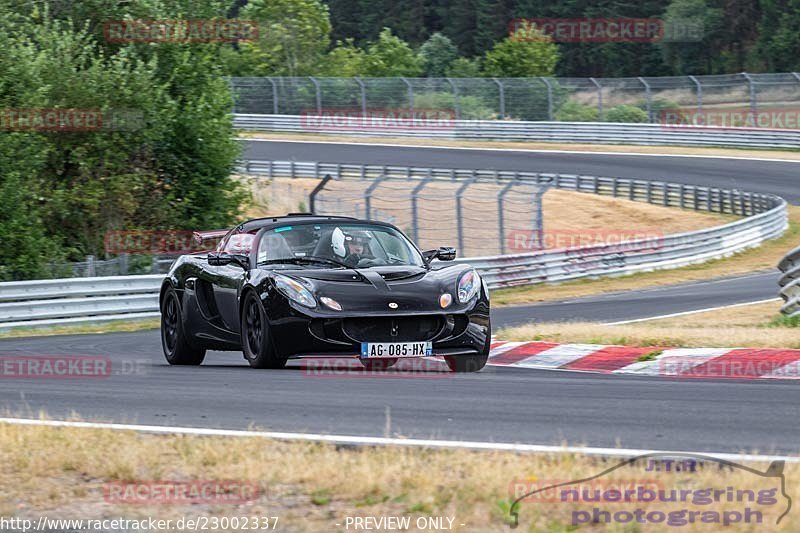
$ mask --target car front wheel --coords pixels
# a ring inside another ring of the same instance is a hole
[[[200,365],[203,361],[206,353],[205,349],[195,347],[188,340],[183,329],[180,307],[178,296],[174,288],[169,287],[164,296],[161,306],[161,336],[163,352],[167,361],[171,365]]]
[[[254,292],[248,292],[244,303],[241,321],[241,339],[244,356],[252,368],[265,369],[265,368],[276,369],[282,368],[286,365],[287,359],[278,356],[274,348],[265,310],[260,300]]]

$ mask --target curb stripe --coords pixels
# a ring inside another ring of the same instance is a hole
[[[800,349],[739,348],[678,348],[666,349],[652,360],[637,361],[638,357],[660,349],[655,347],[634,347],[585,344],[560,344],[536,341],[528,342],[508,342],[496,341],[488,362],[489,365],[537,369],[553,369],[612,374],[629,374],[645,376],[657,376],[674,379],[708,378],[713,379],[769,379],[800,380]]]
[[[641,356],[657,350],[657,348],[649,347],[637,347],[607,346],[596,352],[568,364],[565,368],[571,370],[596,371],[610,373],[632,364],[635,363],[637,358]]]

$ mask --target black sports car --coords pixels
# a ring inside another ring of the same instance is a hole
[[[468,265],[430,265],[433,260],[447,261],[455,259],[455,249],[446,247],[422,253],[402,232],[390,224],[342,217],[293,214],[281,217],[245,221],[225,234],[214,252],[181,256],[173,265],[162,286],[160,296],[162,346],[168,363],[176,365],[200,365],[207,350],[240,350],[253,368],[282,368],[290,358],[315,357],[357,357],[369,369],[388,368],[400,358],[442,356],[451,370],[458,372],[479,371],[487,362],[491,337],[489,294],[476,271]]]

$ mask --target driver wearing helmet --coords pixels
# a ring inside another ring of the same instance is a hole
[[[350,231],[345,231],[337,227],[334,231],[332,237],[332,247],[335,255],[348,265],[353,267],[357,266],[362,259],[369,259],[373,258],[370,251],[369,244],[371,238],[367,232],[358,230]]]

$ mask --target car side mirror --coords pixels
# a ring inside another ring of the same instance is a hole
[[[211,266],[224,266],[232,264],[235,264],[247,270],[249,259],[245,256],[234,254],[230,254],[226,252],[209,252],[207,256],[208,264]]]
[[[429,250],[422,253],[423,257],[428,264],[435,259],[439,259],[441,261],[453,261],[456,257],[456,249],[452,247],[441,247],[435,250]]]

